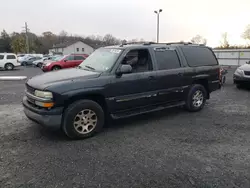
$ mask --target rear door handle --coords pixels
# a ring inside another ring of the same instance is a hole
[[[155,76],[152,76],[152,75],[148,77],[150,80],[155,79]]]

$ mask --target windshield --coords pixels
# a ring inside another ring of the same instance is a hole
[[[120,49],[102,48],[99,49],[95,51],[87,58],[80,64],[80,68],[82,68],[94,71],[100,72],[104,72],[110,70],[122,52],[122,50]]]
[[[55,56],[50,59],[54,61],[59,61],[63,59],[65,56]]]

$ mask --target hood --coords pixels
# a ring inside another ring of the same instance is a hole
[[[250,71],[250,64],[245,64],[239,67],[239,68],[245,71]]]
[[[73,68],[69,69],[65,69],[57,71],[54,71],[46,73],[33,77],[27,81],[27,84],[34,88],[38,89],[43,90],[50,86],[68,81],[73,81],[76,79],[82,79],[86,80],[87,79],[96,78],[100,76],[100,73],[88,71],[86,70],[76,68]]]
[[[42,59],[33,61],[33,64],[36,64],[44,61],[40,60]]]
[[[42,63],[45,64],[51,63],[56,61],[50,60],[46,60]]]

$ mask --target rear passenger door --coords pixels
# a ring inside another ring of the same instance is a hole
[[[185,87],[184,76],[184,70],[182,67],[177,51],[173,48],[163,47],[160,48],[154,48],[154,52],[156,64],[157,66],[156,77],[157,83],[155,86],[155,90],[157,90],[157,97],[155,98],[155,102],[160,103],[175,102],[180,101],[184,99],[184,96],[183,91]]]

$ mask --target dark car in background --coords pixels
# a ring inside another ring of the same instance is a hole
[[[52,61],[48,61],[44,63],[43,62],[42,69],[45,72],[57,70],[68,68],[71,68],[79,66],[88,56],[87,54],[69,54],[71,55],[67,55],[60,57],[59,57]]]
[[[111,118],[115,119],[126,118],[136,115],[157,111],[172,107],[183,106],[189,111],[194,112],[201,111],[210,97],[210,93],[220,88],[220,81],[221,73],[219,64],[211,48],[200,45],[195,45],[188,43],[173,43],[163,44],[145,43],[135,45],[125,44],[118,46],[114,46],[101,48],[92,53],[78,68],[51,72],[36,76],[28,80],[26,84],[26,94],[23,99],[24,112],[29,119],[45,126],[63,131],[69,137],[74,139],[85,138],[89,137],[100,131],[107,119]],[[66,64],[71,59],[83,56],[75,55],[71,55],[63,58],[58,62],[52,63],[48,66],[50,70],[57,65]]]

